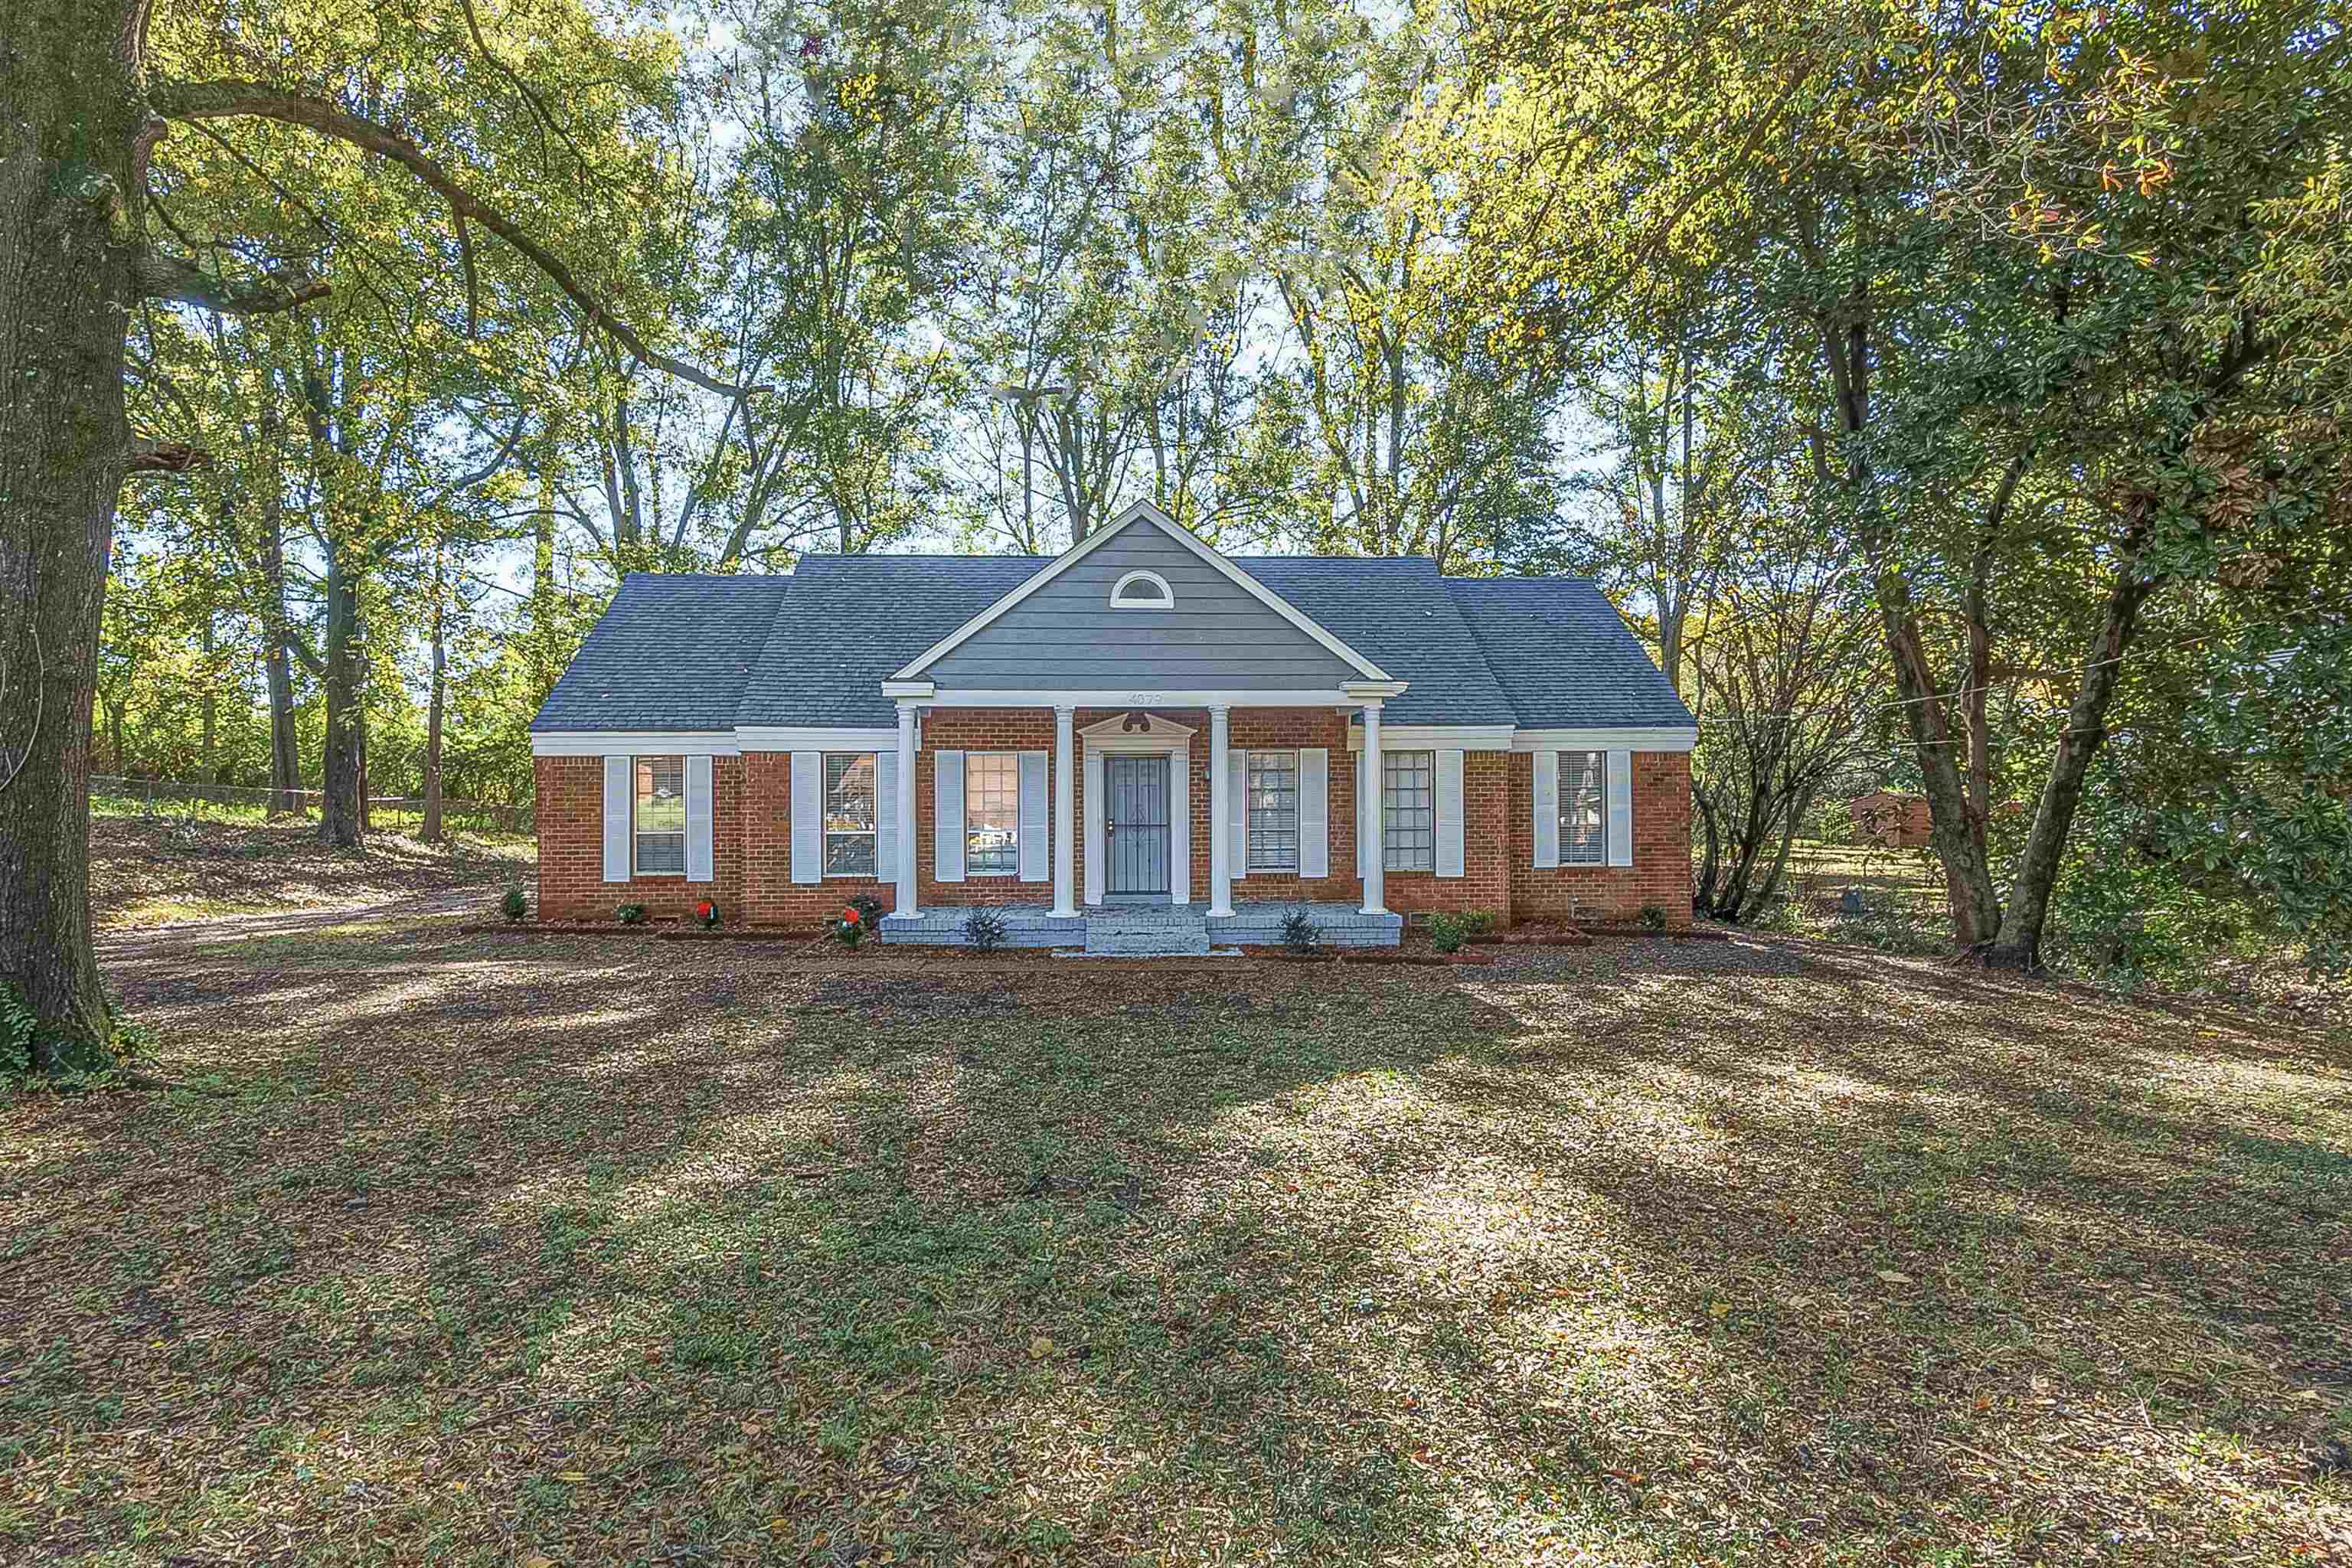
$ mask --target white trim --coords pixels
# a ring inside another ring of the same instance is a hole
[[[1190,752],[1193,731],[1152,715],[1148,731],[1119,732],[1120,719],[1098,721],[1077,732],[1086,737],[1084,752],[1086,842],[1084,855],[1087,876],[1085,901],[1090,908],[1103,905],[1108,889],[1108,857],[1103,832],[1106,782],[1102,758],[1112,753],[1165,754],[1170,760],[1170,903],[1179,905],[1190,902]]]
[[[1148,727],[1140,731],[1124,729],[1128,715],[1122,714],[1076,729],[1076,734],[1095,740],[1116,741],[1123,738],[1130,741],[1180,742],[1189,739],[1196,731],[1155,714],[1147,714]],[[1156,746],[1141,745],[1125,748],[1150,750],[1163,749]]]
[[[1108,524],[1097,531],[894,674],[894,681],[909,681],[920,677],[925,669],[1139,520],[1157,527],[1360,673],[1366,680],[1387,681],[1391,679],[1380,668],[1210,547],[1149,501],[1139,500],[1129,507]]]
[[[1347,706],[1351,709],[1360,704],[1338,689],[1286,689],[1264,691],[1175,689],[1126,688],[1122,689],[956,689],[939,691],[926,700],[940,708],[1052,708],[1061,706],[1128,710],[1141,708],[1272,708]]]
[[[929,680],[913,680],[886,679],[881,684],[882,695],[893,700],[930,698],[933,691],[933,683]]]
[[[1511,725],[1383,724],[1381,730],[1383,750],[1424,750],[1506,751],[1513,749],[1515,731]],[[1360,725],[1350,723],[1348,727],[1348,749],[1354,752],[1362,750],[1362,732]]]
[[[562,757],[690,754],[733,756],[740,754],[734,729],[721,731],[572,731],[531,734],[532,756]]]
[[[852,727],[847,726],[739,726],[735,732],[737,746],[743,752],[786,752],[806,750],[835,752],[891,752],[897,747],[896,726]]]
[[[1697,737],[1696,727],[1662,727],[1654,728],[1587,728],[1519,729],[1513,731],[1509,749],[1517,752],[1576,750],[1622,750],[1667,752],[1694,751]]]
[[[1108,603],[1112,609],[1173,609],[1177,604],[1172,588],[1164,577],[1155,572],[1138,570],[1126,573],[1113,584]],[[1138,582],[1148,582],[1158,585],[1160,596],[1157,599],[1126,599],[1121,596],[1128,586]]]

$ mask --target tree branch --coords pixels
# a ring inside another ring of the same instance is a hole
[[[149,95],[154,111],[172,120],[196,121],[214,119],[262,118],[301,126],[399,163],[446,201],[457,217],[481,225],[511,245],[553,282],[594,325],[603,330],[638,361],[714,393],[735,397],[746,390],[723,382],[688,362],[655,351],[574,275],[569,267],[510,218],[487,204],[409,139],[378,122],[347,111],[324,100],[257,82],[232,79],[194,83],[163,81],[152,85]]]
[[[215,277],[192,261],[150,250],[142,255],[136,266],[135,281],[145,297],[191,304],[223,314],[248,315],[284,312],[329,294],[329,286],[323,281],[302,277],[271,278],[260,282],[239,282]]]

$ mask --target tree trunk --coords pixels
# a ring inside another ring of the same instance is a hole
[[[216,651],[215,628],[211,611],[207,607],[200,632],[200,650],[203,655],[203,690],[200,702],[201,750],[200,779],[208,785],[221,784],[217,748],[218,722],[217,681],[214,666],[214,657]]]
[[[364,837],[360,808],[362,784],[357,589],[344,559],[346,551],[336,536],[341,531],[331,523],[328,539],[323,637],[325,675],[322,683],[325,710],[320,843],[331,847],[359,847]]]
[[[19,993],[35,1017],[34,1058],[40,1067],[104,1063],[110,1026],[91,943],[88,888],[89,764],[97,650],[112,524],[130,450],[121,381],[125,325],[138,301],[134,275],[143,203],[147,116],[132,62],[117,51],[134,6],[90,0],[8,0],[5,47],[0,47],[0,990]]]
[[[2086,770],[2105,738],[2104,717],[2119,679],[2122,657],[2130,645],[2141,606],[2160,583],[2136,575],[2137,540],[2113,584],[2104,621],[2089,649],[2083,680],[2069,709],[2067,729],[2054,755],[2019,866],[2008,913],[1983,959],[1990,966],[2032,971],[2041,966],[2040,948],[2064,842],[2081,799]]]
[[[439,597],[442,588],[436,563],[436,603],[434,606],[430,645],[431,677],[422,784],[423,816],[418,837],[424,842],[436,844],[442,841],[442,754],[446,687],[445,614]]]

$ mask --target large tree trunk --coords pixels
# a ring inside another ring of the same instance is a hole
[[[2123,656],[2131,644],[2140,609],[2161,579],[2142,579],[2137,573],[2137,539],[2112,586],[2103,622],[2088,650],[2083,679],[2069,710],[2067,728],[2055,752],[2020,861],[2007,916],[1983,958],[1991,966],[2031,971],[2041,966],[2040,948],[2064,844],[2082,795],[2086,771],[2105,738],[2105,715],[2119,679]]]
[[[35,1060],[43,1067],[104,1061],[110,1026],[91,945],[88,888],[88,777],[96,656],[111,530],[130,447],[121,385],[125,325],[138,300],[134,280],[144,185],[146,114],[133,66],[118,49],[133,6],[94,0],[8,0],[5,47],[0,47],[0,989],[21,994],[35,1018]]]

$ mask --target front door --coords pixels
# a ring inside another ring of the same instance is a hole
[[[1166,756],[1110,753],[1105,757],[1106,775],[1104,824],[1108,867],[1108,891],[1110,896],[1166,895],[1170,892],[1170,821],[1169,760]]]

